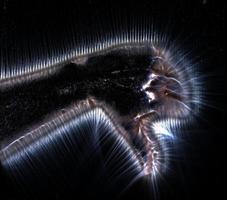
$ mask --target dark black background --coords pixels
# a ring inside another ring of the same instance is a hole
[[[63,1],[55,2],[29,1],[27,2],[6,0],[1,2],[0,29],[0,37],[1,59],[4,60],[6,55],[11,59],[11,55],[18,55],[18,58],[24,52],[28,51],[28,42],[31,49],[38,47],[42,49],[43,45],[43,38],[52,39],[54,46],[52,48],[64,46],[65,42],[70,43],[73,34],[77,34],[80,39],[90,34],[103,34],[108,32],[112,27],[112,22],[120,23],[123,28],[126,23],[132,19],[149,20],[154,22],[158,29],[165,30],[170,33],[171,37],[179,38],[182,47],[192,52],[193,57],[197,63],[204,78],[204,94],[205,104],[201,111],[201,115],[197,117],[197,124],[189,131],[186,130],[179,147],[179,155],[176,159],[175,166],[163,180],[159,182],[159,189],[157,197],[161,199],[223,199],[227,198],[225,177],[226,171],[225,160],[226,162],[226,108],[225,78],[226,58],[224,50],[225,36],[224,31],[226,19],[225,15],[227,4],[216,1],[205,0],[191,1],[173,1],[169,2],[159,1],[158,2],[150,0],[124,3],[85,1],[79,1],[69,2]],[[128,192],[128,196],[138,196],[143,195],[145,199],[154,197],[150,193],[147,197],[147,189],[133,188]]]

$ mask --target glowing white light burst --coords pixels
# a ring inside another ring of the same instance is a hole
[[[162,168],[166,168],[169,154],[168,141],[176,140],[177,136],[174,130],[180,130],[181,126],[192,121],[193,116],[197,114],[201,104],[201,82],[197,74],[194,69],[195,65],[190,60],[185,53],[174,44],[168,43],[166,37],[159,35],[152,30],[144,32],[135,30],[131,30],[126,34],[111,35],[103,38],[96,38],[93,44],[88,45],[82,44],[78,46],[75,43],[74,48],[68,49],[67,53],[63,54],[58,53],[50,56],[47,60],[36,60],[31,63],[24,63],[23,66],[12,66],[2,65],[0,69],[0,91],[10,88],[25,82],[29,82],[39,79],[44,79],[51,76],[68,64],[73,63],[77,65],[85,65],[89,62],[89,58],[109,53],[114,50],[125,50],[128,54],[138,52],[141,54],[149,52],[151,59],[151,63],[147,72],[146,80],[136,90],[146,95],[146,109],[141,108],[137,113],[129,114],[122,121],[120,114],[114,111],[109,102],[99,102],[95,97],[87,96],[83,103],[79,103],[75,106],[68,108],[66,114],[58,114],[52,118],[31,131],[18,138],[3,148],[0,152],[0,159],[4,165],[11,165],[29,154],[35,154],[34,152],[46,145],[62,137],[68,134],[70,129],[81,130],[79,125],[92,118],[94,124],[89,124],[92,133],[96,135],[100,129],[99,124],[105,124],[118,140],[119,146],[124,147],[124,152],[128,154],[127,159],[133,162],[134,169],[144,176],[149,176],[155,179],[162,172]],[[133,144],[133,139],[139,141],[142,145]],[[127,126],[123,126],[126,122]]]

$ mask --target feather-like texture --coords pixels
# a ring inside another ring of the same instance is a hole
[[[90,110],[84,109],[81,113],[81,108],[78,112],[78,107],[71,107],[65,113],[55,117],[39,127],[25,134],[3,148],[0,153],[0,159],[5,172],[10,175],[19,192],[27,198],[41,198],[47,195],[52,198],[56,195],[64,196],[70,195],[97,196],[109,193],[114,197],[122,192],[133,181],[140,176],[142,169],[138,159],[134,151],[121,133],[119,127],[115,127],[110,116],[101,108],[95,108]]]
[[[129,28],[122,32],[112,31],[108,34],[85,37],[77,43],[74,37],[70,45],[65,43],[62,50],[47,51],[47,55],[31,61],[28,54],[24,63],[16,65],[2,65],[0,71],[0,92],[2,97],[0,101],[0,118],[6,119],[0,123],[4,135],[0,135],[4,139],[2,143],[4,147],[1,151],[1,161],[5,170],[11,175],[15,175],[19,184],[25,184],[27,188],[38,177],[40,183],[44,180],[45,174],[55,166],[54,162],[58,159],[62,162],[59,166],[61,171],[63,164],[62,157],[76,155],[75,159],[84,164],[91,158],[87,155],[94,154],[98,161],[115,163],[116,171],[120,170],[119,174],[113,173],[115,178],[128,168],[122,170],[122,166],[127,165],[129,161],[135,173],[129,173],[131,180],[139,175],[150,177],[154,180],[168,168],[168,162],[171,158],[171,148],[168,144],[177,139],[175,132],[179,131],[183,125],[190,123],[199,110],[201,99],[201,81],[195,69],[197,67],[190,59],[187,53],[179,47],[176,41],[170,40],[166,35],[156,32],[151,25],[145,26],[140,25]],[[102,160],[94,150],[99,149],[100,135],[109,138],[117,136],[114,150],[123,151],[125,157],[112,158],[109,154]],[[76,166],[75,175],[81,171],[80,166],[75,165],[72,160],[71,167]],[[76,113],[69,111],[72,104],[75,105]],[[32,175],[36,170],[42,170],[38,176]],[[91,106],[81,105],[81,101],[87,102]],[[23,172],[23,168],[28,169],[29,176]],[[59,179],[68,175],[59,173]],[[83,177],[79,175],[77,186]],[[108,176],[112,176],[111,171],[108,167]],[[68,112],[72,113],[69,118],[65,117]],[[29,177],[24,183],[22,177]],[[101,164],[99,168],[106,172]],[[77,152],[71,149],[74,145]],[[128,173],[120,178],[128,177]],[[81,155],[79,146],[83,149]],[[47,159],[48,156],[56,158]],[[93,159],[90,163],[96,163]],[[123,164],[118,166],[118,162]],[[122,181],[127,183],[131,181]]]

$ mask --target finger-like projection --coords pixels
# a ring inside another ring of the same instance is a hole
[[[168,141],[175,139],[174,130],[180,129],[183,124],[190,122],[192,117],[198,110],[198,102],[200,101],[199,86],[193,66],[183,52],[170,42],[148,33],[144,34],[129,30],[128,34],[117,35],[104,41],[99,40],[88,46],[76,46],[61,55],[55,55],[39,62],[27,63],[21,66],[1,66],[0,83],[1,98],[0,103],[0,127],[2,142],[0,157],[3,169],[14,175],[17,170],[21,171],[18,181],[22,179],[23,174],[41,169],[42,176],[56,163],[61,162],[60,148],[68,149],[63,153],[74,158],[72,151],[76,151],[86,160],[90,157],[79,153],[81,143],[91,149],[97,149],[96,144],[104,142],[109,138],[115,137],[116,143],[114,148],[121,149],[118,156],[123,155],[121,162],[126,167],[120,166],[118,175],[130,168],[131,180],[136,176],[140,176],[155,178],[166,170],[169,158]],[[111,159],[111,154],[104,157],[104,163]],[[22,172],[25,169],[29,169],[26,173]],[[49,163],[47,169],[45,163]]]

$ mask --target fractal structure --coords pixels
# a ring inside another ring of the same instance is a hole
[[[50,195],[56,191],[65,191],[62,187],[80,192],[95,184],[100,184],[100,191],[96,188],[94,192],[108,191],[108,185],[120,185],[125,188],[138,178],[156,180],[163,174],[168,173],[171,156],[171,143],[177,139],[177,134],[184,126],[188,126],[193,121],[193,117],[198,112],[201,99],[200,90],[200,83],[197,78],[196,65],[192,63],[187,53],[174,42],[152,30],[140,31],[133,29],[123,33],[113,33],[104,37],[89,41],[76,42],[60,51],[54,50],[45,57],[30,58],[29,54],[22,58],[22,62],[0,66],[0,124],[1,140],[0,158],[2,169],[10,181],[20,190],[32,191],[33,195],[39,196],[42,191],[51,190]],[[57,184],[59,182],[73,182],[74,186],[69,184],[64,186]],[[92,180],[88,183],[88,178]]]

